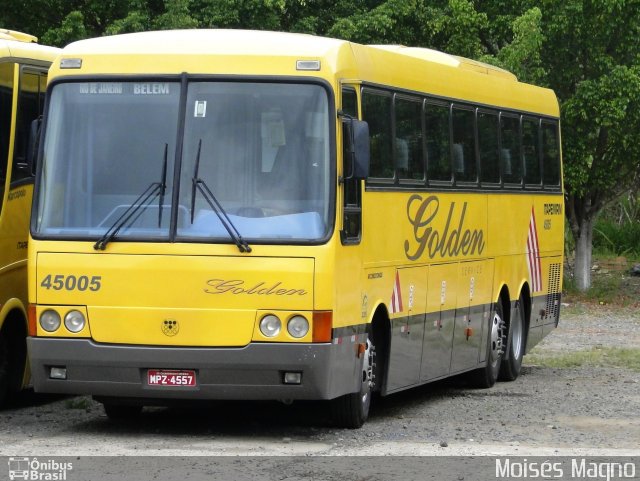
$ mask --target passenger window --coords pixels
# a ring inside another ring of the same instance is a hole
[[[544,182],[545,186],[554,187],[558,187],[560,183],[560,152],[558,138],[557,124],[542,122],[542,146],[543,162]]]
[[[412,100],[399,97],[396,97],[395,108],[396,131],[395,136],[396,171],[399,179],[424,180],[423,146],[422,145],[422,102],[416,99]]]
[[[370,140],[370,177],[386,179],[392,179],[394,175],[391,135],[391,109],[392,99],[391,95],[381,92],[376,92],[364,89],[363,93],[362,102],[363,120],[367,121],[369,126]]]
[[[538,129],[539,123],[538,119],[523,118],[522,127],[522,144],[525,166],[525,184],[530,185],[541,185],[541,175],[539,149],[539,133]]]
[[[481,177],[482,183],[492,184],[496,184],[500,182],[499,156],[498,133],[498,115],[494,113],[482,112],[478,112],[477,119]]]
[[[0,63],[0,204],[2,201],[7,171],[9,144],[10,139],[12,103],[13,93],[14,63]]]
[[[446,181],[450,182],[452,178],[450,152],[449,105],[431,104],[427,103],[425,111],[426,136],[427,156],[427,178],[431,181]]]
[[[473,110],[454,108],[452,125],[453,129],[453,160],[454,174],[456,181],[467,182],[477,182],[477,174],[475,148],[475,128],[474,124],[475,114]]]
[[[0,195],[4,186],[4,182],[7,177],[7,162],[9,155],[9,140],[11,133],[11,111],[13,108],[13,74],[14,64],[10,63],[0,63],[0,183]]]
[[[503,182],[507,184],[522,184],[522,163],[520,155],[519,118],[501,115],[501,148],[500,152],[502,167],[502,174]]]

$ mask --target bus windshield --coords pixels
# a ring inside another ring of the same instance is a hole
[[[225,216],[245,240],[260,243],[312,242],[326,238],[330,230],[330,164],[331,152],[328,96],[324,88],[314,84],[251,82],[195,81],[187,82],[184,96],[179,82],[114,82],[62,82],[53,87],[49,106],[34,234],[41,236],[94,240],[102,238],[111,230],[118,231],[109,240],[166,240],[173,238],[180,242],[233,242],[221,216],[195,185],[205,186],[213,194]],[[157,186],[141,205],[141,196],[149,186]]]

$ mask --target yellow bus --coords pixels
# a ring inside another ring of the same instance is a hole
[[[30,352],[35,391],[94,395],[113,419],[136,415],[143,405],[187,399],[329,400],[337,425],[357,428],[367,419],[372,393],[384,395],[465,372],[475,384],[485,387],[518,377],[523,355],[558,323],[563,247],[563,216],[558,105],[553,91],[521,83],[507,71],[430,50],[395,46],[369,46],[306,35],[255,31],[194,30],[137,33],[70,43],[52,66],[29,244]]]
[[[0,406],[9,393],[18,391],[28,383],[26,343],[27,331],[27,249],[29,230],[29,219],[33,189],[33,152],[30,148],[35,140],[32,130],[32,124],[43,112],[48,67],[58,53],[57,49],[36,44],[37,38],[23,33],[0,28]]]

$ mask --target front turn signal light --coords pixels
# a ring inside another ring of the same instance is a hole
[[[313,342],[331,342],[332,338],[332,311],[314,311],[313,314],[312,338]]]

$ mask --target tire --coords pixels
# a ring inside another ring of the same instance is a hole
[[[484,389],[492,387],[498,379],[504,350],[505,335],[504,334],[504,315],[503,304],[500,299],[495,305],[493,315],[490,320],[489,329],[486,365],[482,368],[473,371],[471,375],[471,381],[474,386],[478,388]]]
[[[332,400],[332,413],[333,421],[336,427],[354,429],[360,428],[368,418],[370,407],[372,394],[375,383],[375,346],[369,337],[366,343],[366,348],[362,365],[360,391],[348,394]]]
[[[524,305],[522,295],[519,296],[517,308],[515,314],[510,321],[507,346],[507,356],[504,356],[502,360],[498,380],[501,381],[514,381],[518,376],[520,372],[525,348],[525,342],[526,338],[525,331],[526,324],[525,319]]]
[[[118,404],[104,403],[104,409],[107,416],[110,420],[117,421],[129,420],[136,419],[140,414],[142,410],[142,406],[136,405],[124,405]]]
[[[9,349],[9,343],[5,334],[0,331],[0,406],[2,406],[8,396],[10,381],[10,369],[11,365],[10,361],[11,357]]]

